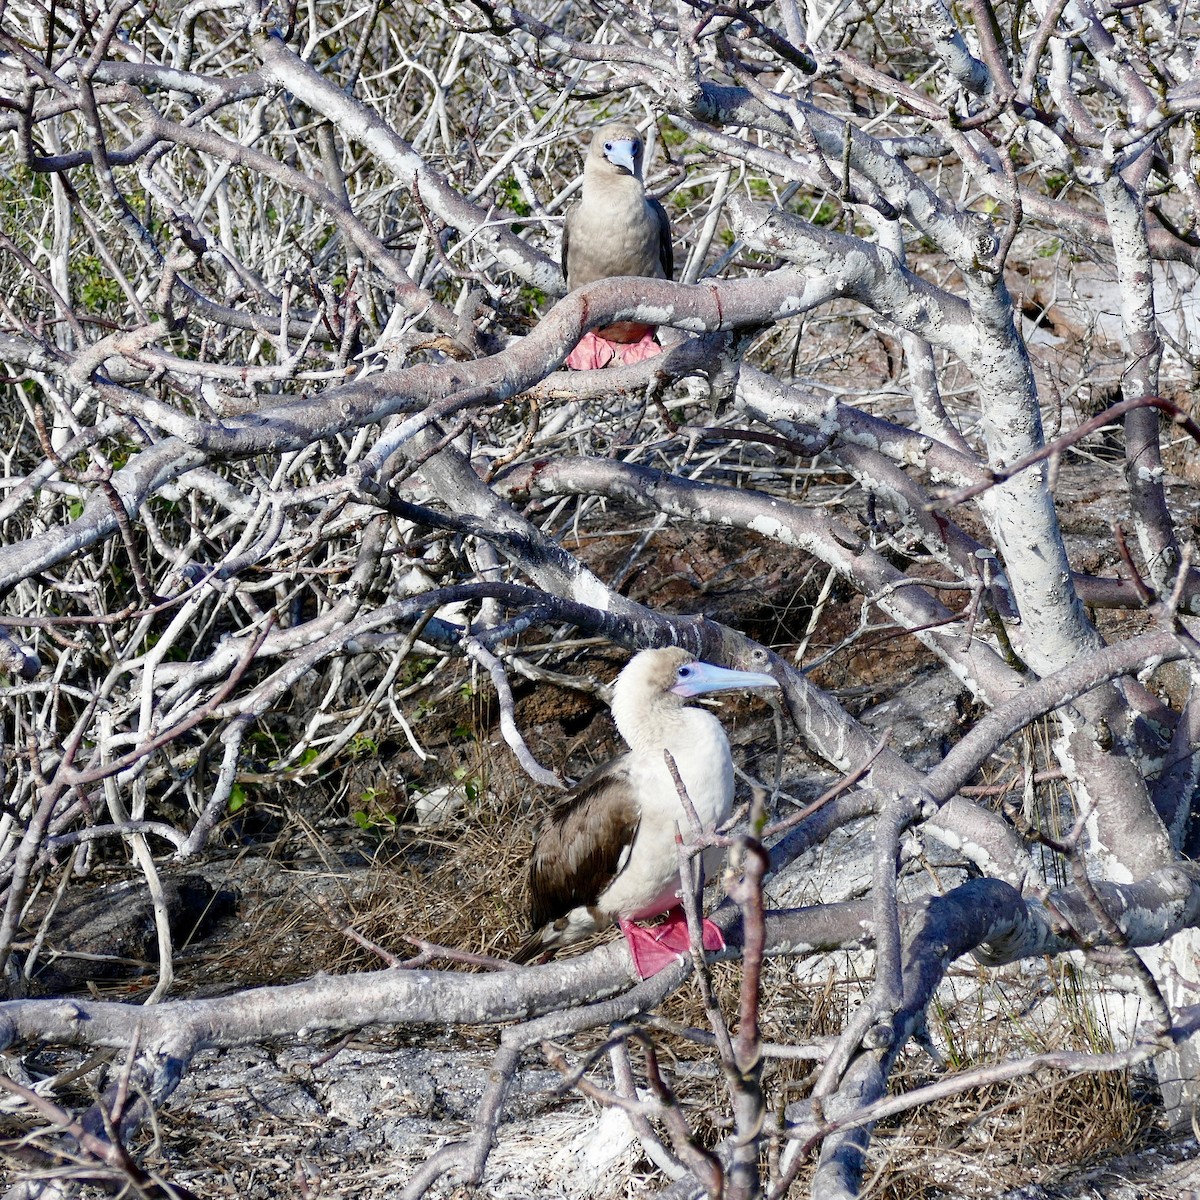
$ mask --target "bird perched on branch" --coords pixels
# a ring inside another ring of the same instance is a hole
[[[618,730],[630,750],[592,772],[552,810],[540,833],[528,868],[532,934],[513,957],[518,964],[546,956],[615,922],[622,930],[638,973],[645,979],[688,950],[689,938],[679,899],[681,885],[676,837],[689,837],[691,826],[663,753],[670,751],[699,820],[709,829],[729,818],[734,792],[731,754],[722,725],[711,712],[686,704],[692,697],[723,690],[780,686],[769,674],[725,669],[699,661],[680,647],[640,651],[622,670],[613,688],[612,712]],[[702,942],[709,951],[725,946],[718,928],[705,919]],[[711,847],[704,855],[706,874],[716,869],[725,851]],[[646,929],[633,923],[669,912],[666,922]]]
[[[561,261],[568,292],[604,278],[626,276],[672,279],[673,253],[669,220],[660,202],[645,195],[642,176],[644,143],[635,126],[619,122],[600,127],[593,135],[584,169],[581,200],[567,215],[562,241]],[[586,334],[567,359],[567,366],[580,370],[602,367],[614,360],[625,363],[637,362],[661,352],[652,325],[622,322]]]

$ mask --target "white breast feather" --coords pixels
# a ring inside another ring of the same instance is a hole
[[[630,783],[641,804],[641,821],[636,837],[622,861],[622,869],[599,899],[600,909],[639,920],[662,913],[675,904],[679,885],[676,828],[686,840],[692,836],[692,827],[660,750],[638,753],[631,765]],[[696,708],[685,708],[678,713],[678,731],[672,730],[666,739],[695,810],[704,826],[720,824],[731,812],[733,792],[732,762],[725,733],[712,713]],[[706,855],[706,868],[713,869],[722,855]]]

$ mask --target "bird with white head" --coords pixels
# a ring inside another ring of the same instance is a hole
[[[679,899],[680,885],[676,832],[687,834],[691,826],[663,753],[670,751],[696,814],[706,828],[716,827],[730,816],[735,786],[730,748],[722,726],[712,712],[687,705],[688,699],[719,691],[780,686],[770,674],[727,669],[698,661],[690,652],[677,648],[640,651],[622,670],[613,688],[612,709],[615,724],[630,750],[593,771],[551,811],[540,833],[528,868],[532,933],[513,958],[520,964],[544,957],[616,922],[622,930],[639,974],[648,978],[688,949],[689,941]],[[703,934],[705,949],[720,949],[725,944],[717,927],[705,920]],[[703,857],[706,876],[715,872],[725,852],[711,847]],[[670,912],[667,922],[648,929],[634,924]]]

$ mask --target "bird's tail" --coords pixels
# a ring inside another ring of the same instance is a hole
[[[519,965],[524,965],[537,961],[545,961],[554,955],[558,947],[553,943],[547,943],[545,935],[545,929],[540,929],[531,934],[527,939],[512,956],[511,961]]]

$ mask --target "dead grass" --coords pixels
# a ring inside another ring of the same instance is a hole
[[[1048,1074],[977,1088],[881,1124],[873,1146],[874,1178],[864,1194],[884,1200],[929,1200],[946,1195],[987,1198],[1029,1184],[1052,1185],[1106,1159],[1151,1145],[1157,1136],[1155,1097],[1144,1081],[1124,1071],[1065,1078]],[[1058,970],[1044,1008],[1056,1011],[1054,1021],[1027,1019],[1008,1008],[992,983],[982,976],[974,1004],[937,1007],[931,1015],[931,1032],[948,1055],[951,1070],[966,1070],[1058,1048],[1099,1054],[1113,1050],[1113,1041],[1095,1015],[1096,982],[1068,964]],[[933,1078],[928,1058],[910,1055],[902,1061],[892,1079],[893,1092],[919,1086]]]
[[[1030,1184],[1054,1185],[1101,1161],[1151,1144],[1155,1132],[1153,1107],[1144,1092],[1140,1095],[1129,1075],[1111,1073],[1038,1083],[1030,1079],[976,1090],[880,1127],[873,1146],[876,1173],[864,1195],[886,1200],[928,1200],[943,1196],[990,1197]]]
[[[490,818],[486,824],[464,820],[437,834],[418,837],[423,861],[414,861],[410,853],[380,865],[373,874],[373,885],[353,909],[352,924],[367,937],[404,957],[414,951],[399,935],[405,934],[456,949],[507,958],[525,936],[525,866],[533,843],[528,819],[499,835]]]
[[[308,839],[321,842],[322,855],[308,866],[279,865],[272,894],[243,897],[242,910],[250,918],[223,940],[218,953],[205,958],[206,977],[222,976],[244,984],[286,983],[322,971],[339,974],[382,967],[382,959],[344,933],[344,925],[401,959],[417,953],[405,935],[463,951],[506,958],[524,935],[524,865],[532,842],[527,829],[497,837],[491,822],[504,814],[493,812],[485,822],[480,813],[455,819],[436,831],[397,825],[368,866],[346,867],[339,862],[346,854],[346,836],[330,838],[309,830]]]

